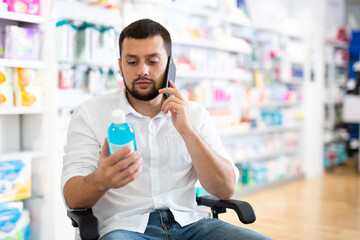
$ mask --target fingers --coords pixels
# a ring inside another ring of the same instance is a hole
[[[175,84],[171,79],[169,82],[169,83],[172,88],[177,89],[176,85]]]
[[[182,100],[184,100],[181,94],[178,90],[175,84],[171,81],[169,81],[169,85],[170,83],[171,88],[163,88],[159,90],[159,93],[163,94],[165,93],[172,94],[176,97]]]
[[[116,152],[109,156],[109,154],[107,155],[105,159],[106,163],[105,163],[107,166],[111,166],[118,163],[118,162],[126,156],[131,152],[131,149],[128,147],[126,147]],[[103,147],[104,149],[104,146]]]
[[[136,163],[137,164],[142,162],[142,159],[139,152],[135,152],[130,155],[117,162],[115,165],[116,169],[116,171],[123,171],[125,169],[129,168]]]
[[[115,170],[116,168],[116,176],[113,180],[115,185],[115,187],[120,187],[124,186],[138,177],[142,171],[142,159],[139,154],[140,153],[136,152],[122,160],[118,162],[114,168]]]
[[[126,185],[134,180],[141,174],[142,170],[142,165],[139,165],[132,174],[126,175],[127,176],[123,178],[118,181],[119,187],[125,186]]]
[[[174,96],[170,96],[169,98],[165,100],[162,106],[161,111],[162,111],[166,114],[169,109],[169,104],[174,103],[179,105],[183,105],[184,103],[183,101],[178,98],[177,98]],[[166,112],[165,110],[166,108]]]
[[[108,157],[109,155],[109,151],[108,142],[107,138],[105,138],[104,143],[102,147],[101,153],[100,155],[100,159],[104,159]]]
[[[100,159],[105,159],[111,157],[111,161],[109,161],[111,164],[112,165],[118,161],[119,160],[123,158],[128,154],[130,153],[131,149],[128,147],[124,148],[119,151],[114,153],[110,156],[109,151],[108,139],[106,138],[105,137],[104,143],[102,147],[102,150],[100,155]]]
[[[170,112],[171,110],[171,113],[181,112],[183,110],[184,106],[185,105],[174,102],[169,102],[169,103],[164,106],[163,105],[163,109],[162,112],[163,110],[164,114],[167,114],[169,110]]]

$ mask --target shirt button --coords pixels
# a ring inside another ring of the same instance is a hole
[[[150,121],[149,128],[149,132],[151,135],[155,135],[156,134],[156,130],[154,124],[151,122]]]

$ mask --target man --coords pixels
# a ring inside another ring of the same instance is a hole
[[[197,179],[208,192],[221,199],[228,199],[234,194],[239,172],[222,146],[221,142],[206,110],[200,104],[188,102],[182,97],[174,83],[170,81],[171,88],[163,88],[165,72],[168,59],[171,54],[171,38],[167,30],[158,23],[148,19],[144,19],[132,23],[122,31],[119,40],[120,53],[119,66],[126,87],[119,92],[105,95],[91,100],[79,106],[74,112],[68,131],[68,138],[65,148],[64,164],[62,179],[63,193],[68,209],[92,207],[100,222],[101,240],[121,239],[268,239],[260,234],[228,224],[216,219],[209,219],[209,213],[198,210],[195,198],[196,184]],[[125,112],[127,121],[134,126],[138,151],[131,154],[123,159],[129,152],[130,148],[125,148],[109,156],[106,135],[111,117],[111,111],[121,107]],[[163,93],[173,94],[164,101]]]

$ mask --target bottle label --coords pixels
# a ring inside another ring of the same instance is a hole
[[[134,152],[134,142],[133,140],[127,143],[128,144],[119,145],[110,143],[109,145],[110,149],[110,154],[112,154],[126,147],[129,147],[131,149],[130,153],[125,156],[124,158],[128,156]]]

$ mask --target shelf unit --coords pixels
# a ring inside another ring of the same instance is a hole
[[[228,133],[225,133],[219,135],[223,138],[232,138],[243,137],[253,135],[264,135],[274,133],[284,132],[294,130],[300,130],[302,129],[302,125],[295,125],[293,126],[274,126],[268,127],[261,129],[249,129],[241,131],[239,130],[228,131]]]
[[[343,42],[332,40],[325,41],[325,81],[324,86],[325,86],[324,107],[325,120],[324,129],[324,166],[327,168],[333,167],[346,161],[347,157],[346,148],[348,135],[346,126],[342,121],[342,107],[343,98],[346,93],[347,69],[347,64],[346,56],[349,46],[347,42]]]
[[[275,181],[268,183],[263,183],[258,185],[250,186],[243,186],[241,187],[242,191],[238,191],[235,193],[235,197],[240,199],[249,195],[258,193],[259,192],[265,191],[272,188],[279,187],[292,182],[300,180],[304,178],[304,176],[305,175],[301,174],[296,176],[291,176],[284,178],[275,180]]]
[[[2,153],[0,156],[0,160],[15,159],[20,159],[24,157],[30,157],[31,159],[44,158],[46,155],[44,151],[20,151],[18,152],[14,152]]]
[[[43,69],[45,66],[44,62],[40,61],[26,61],[22,60],[4,59],[0,59],[0,66],[8,67],[21,68],[41,69]]]
[[[44,22],[44,18],[41,16],[25,14],[12,12],[2,11],[1,14],[0,19],[4,20],[8,20],[12,21],[28,23],[35,24],[41,24]]]
[[[33,114],[41,114],[45,113],[45,107],[13,107],[9,108],[0,108],[0,115],[16,115]]]
[[[31,196],[16,201],[22,201],[24,204],[24,208],[30,212],[30,235],[31,239],[46,239],[45,235],[45,230],[40,227],[45,222],[43,212],[46,212],[43,199],[49,199],[44,186],[44,182],[47,182],[47,175],[39,172],[46,168],[48,152],[46,144],[47,134],[44,130],[48,121],[47,114],[47,106],[38,105],[33,107],[0,107],[0,133],[1,138],[0,161],[9,161],[22,159],[25,162],[29,161],[31,174]],[[28,28],[34,28],[39,30],[43,34],[45,21],[45,17],[11,12],[0,11],[0,27],[11,25]],[[5,59],[0,57],[0,67],[33,69],[44,72],[46,66],[43,55],[39,60]],[[47,10],[47,4],[41,4],[43,12]],[[40,49],[45,50],[44,45]]]

